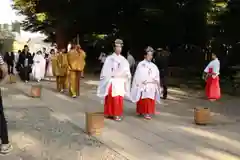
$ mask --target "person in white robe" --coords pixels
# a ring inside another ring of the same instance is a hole
[[[33,58],[32,74],[33,78],[39,82],[40,82],[40,80],[44,78],[45,73],[45,69],[46,61],[44,58],[44,56],[43,56],[41,51],[38,51]]]
[[[46,75],[45,73],[46,77],[48,77],[50,81],[52,80],[54,76],[53,77],[52,64],[52,56],[56,54],[55,49],[51,49],[50,52],[50,53],[47,60],[48,61],[48,65],[46,71]]]
[[[138,64],[133,80],[132,84],[131,93],[131,99],[134,103],[138,103],[137,104],[136,110],[137,114],[144,116],[144,118],[149,119],[153,118],[152,117],[155,113],[155,101],[156,101],[160,103],[160,92],[161,94],[160,87],[160,81],[159,77],[160,77],[158,68],[155,64],[151,62],[153,57],[153,53],[154,51],[152,47],[148,47],[146,50],[145,59]]]
[[[117,39],[114,44],[114,48],[115,52],[107,57],[102,68],[100,78],[100,82],[97,90],[97,94],[99,97],[103,97],[105,98],[104,103],[104,115],[109,118],[113,118],[114,120],[119,121],[122,119],[123,111],[123,101],[124,97],[130,97],[130,87],[131,75],[130,71],[129,64],[125,57],[122,56],[121,53],[123,45],[123,41],[119,39]]]

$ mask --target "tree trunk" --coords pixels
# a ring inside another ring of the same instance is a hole
[[[58,26],[56,30],[56,38],[57,48],[60,49],[66,49],[68,44],[65,34],[65,33],[61,26]]]

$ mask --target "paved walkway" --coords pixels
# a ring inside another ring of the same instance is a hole
[[[41,99],[35,99],[29,98],[26,94],[30,88],[30,84],[19,83],[11,86],[6,86],[4,93],[4,99],[8,118],[11,137],[15,147],[14,152],[8,156],[0,157],[1,160],[21,160],[49,159],[58,160],[63,159],[76,160],[80,159],[93,160],[109,159],[150,160],[177,160],[181,159],[188,160],[236,160],[240,159],[240,123],[238,118],[240,101],[234,98],[225,96],[220,102],[210,103],[200,98],[202,93],[187,92],[172,89],[170,99],[157,106],[157,110],[161,113],[155,116],[152,121],[146,121],[135,116],[135,105],[127,101],[125,103],[125,119],[120,123],[108,120],[105,121],[105,127],[101,136],[95,137],[90,137],[84,134],[85,122],[84,112],[89,111],[102,111],[101,100],[95,96],[97,82],[93,79],[86,80],[81,83],[81,97],[77,99],[73,99],[63,94],[55,93],[53,82],[42,82],[43,86],[43,95]],[[197,106],[209,106],[213,111],[213,119],[211,124],[207,126],[197,126],[193,124],[193,108]]]

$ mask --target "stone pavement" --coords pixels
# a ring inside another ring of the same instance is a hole
[[[3,96],[5,111],[8,121],[10,136],[10,138],[14,146],[14,149],[12,153],[6,156],[0,156],[0,160],[71,160],[116,160],[125,160],[125,158],[109,148],[95,138],[86,135],[81,128],[72,123],[61,118],[59,118],[58,113],[50,109],[44,101],[43,99],[34,99],[27,96],[27,90],[17,88],[17,86],[23,84],[14,84],[11,86],[6,86],[3,89]]]
[[[43,95],[41,99],[33,99],[23,95],[23,90],[26,94],[31,86],[21,83],[10,86],[8,90],[4,91],[4,98],[6,107],[6,111],[9,121],[10,132],[15,149],[11,155],[4,157],[4,160],[27,159],[25,160],[40,159],[66,159],[73,160],[84,159],[88,160],[115,159],[143,160],[147,159],[152,160],[236,160],[240,159],[240,132],[238,115],[240,102],[236,98],[224,96],[222,101],[214,103],[210,103],[200,98],[202,93],[189,92],[173,89],[171,90],[170,99],[157,106],[157,110],[161,113],[155,116],[152,121],[147,121],[135,116],[135,105],[125,100],[125,119],[120,123],[105,119],[105,127],[101,136],[93,137],[89,137],[83,133],[85,126],[85,121],[84,113],[87,111],[102,111],[102,107],[101,100],[95,96],[97,82],[93,79],[85,79],[81,84],[81,96],[77,99],[73,99],[63,94],[56,93],[54,88],[55,86],[53,82],[42,82],[43,86]],[[207,126],[197,126],[193,124],[193,108],[197,106],[205,106],[210,107],[213,112],[213,119],[211,124]],[[17,94],[7,92],[15,90]]]

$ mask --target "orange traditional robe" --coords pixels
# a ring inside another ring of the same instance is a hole
[[[76,51],[78,50],[73,49],[68,52],[67,56],[69,68],[69,90],[72,97],[80,96],[79,95],[80,82],[81,74],[81,70],[82,72],[85,66],[85,59],[86,55],[84,51],[82,50]]]
[[[68,64],[67,55],[63,53],[61,53],[57,55],[57,65],[58,73],[56,77],[57,86],[57,90],[61,92],[68,87],[66,85],[67,74]]]

